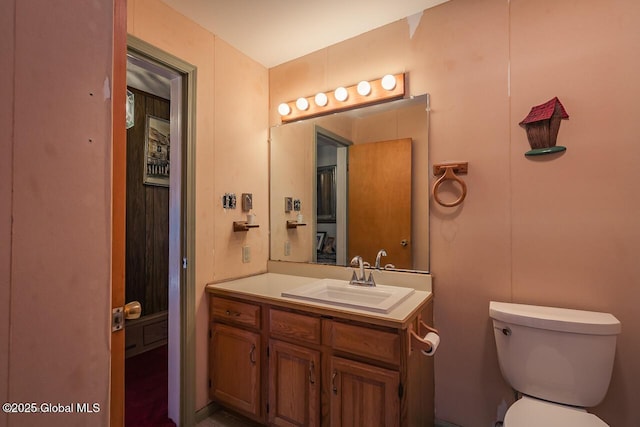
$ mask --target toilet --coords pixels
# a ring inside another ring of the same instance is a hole
[[[609,425],[585,409],[599,404],[605,397],[610,381],[613,367],[617,336],[621,330],[621,324],[612,314],[568,309],[490,301],[490,318],[492,318],[499,365],[504,379],[523,396],[509,407],[504,418],[504,427],[605,427]]]

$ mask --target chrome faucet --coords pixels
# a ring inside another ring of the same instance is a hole
[[[353,266],[357,265],[359,270],[359,275],[356,275],[356,273],[354,269],[353,276],[356,280],[357,281],[363,281],[365,280],[365,276],[364,265],[363,260],[361,256],[358,255],[353,257],[351,261],[351,265]]]
[[[376,258],[375,265],[375,269],[381,270],[381,260],[382,256],[387,256],[387,251],[386,253],[385,249],[382,249],[378,251]]]
[[[366,278],[365,269],[365,264],[363,261],[362,257],[358,255],[353,257],[351,261],[351,266],[358,266],[359,276],[354,269],[350,284],[354,285],[365,286],[376,286],[372,273],[370,273],[368,279]]]

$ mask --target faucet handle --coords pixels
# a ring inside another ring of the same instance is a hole
[[[376,286],[375,280],[374,279],[373,272],[370,272],[369,276],[366,282],[367,285],[372,286]]]
[[[359,281],[358,279],[355,271],[353,271],[352,276],[350,282],[350,284],[355,284]]]

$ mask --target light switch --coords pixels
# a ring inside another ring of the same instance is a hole
[[[225,193],[222,198],[222,202],[224,210],[225,209],[235,209],[236,207],[236,195],[233,193]]]

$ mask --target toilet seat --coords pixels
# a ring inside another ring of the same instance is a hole
[[[505,416],[504,423],[504,427],[538,427],[542,426],[549,427],[608,427],[610,426],[596,416],[581,409],[536,399],[528,396],[524,396],[510,406]]]

